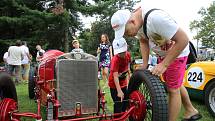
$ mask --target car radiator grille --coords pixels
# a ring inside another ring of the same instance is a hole
[[[82,111],[83,114],[87,114],[96,113],[98,108],[98,96],[97,92],[98,84],[97,79],[98,81],[97,72],[98,72],[97,65],[97,61],[89,60],[78,60],[60,59],[62,60],[58,60],[56,67],[57,72],[57,97],[61,105],[59,109],[59,117],[68,116],[74,116],[75,112],[76,103],[81,103],[81,107]]]

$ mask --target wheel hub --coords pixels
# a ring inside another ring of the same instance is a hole
[[[136,121],[142,121],[144,120],[146,115],[147,103],[144,96],[143,95],[143,94],[138,91],[133,91],[130,95],[130,99],[133,100],[133,101],[129,103],[130,107],[133,106],[135,106],[135,108],[132,114],[131,115],[132,118]]]

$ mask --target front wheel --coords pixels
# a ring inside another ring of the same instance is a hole
[[[143,112],[142,115],[138,114],[138,112],[136,111],[129,117],[130,121],[137,121],[138,117],[144,117],[144,121],[167,121],[168,119],[168,114],[167,95],[164,86],[160,80],[159,77],[153,75],[147,70],[138,70],[134,72],[129,82],[128,91],[128,93],[130,96],[134,94],[132,93],[137,91],[141,93],[136,95],[139,95],[141,98],[143,103],[143,107],[145,104],[146,108],[142,108],[142,109],[146,110],[141,112]]]
[[[212,82],[206,87],[205,94],[205,103],[209,112],[211,113],[211,115],[215,117],[215,80],[211,80],[214,82]]]

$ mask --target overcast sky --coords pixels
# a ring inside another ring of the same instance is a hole
[[[209,7],[209,6],[214,0],[142,0],[143,4],[149,5],[153,7],[154,8],[159,8],[164,10],[172,16],[177,22],[187,33],[190,39],[192,40],[192,39],[194,35],[194,31],[193,33],[189,30],[189,26],[190,22],[199,18],[200,17],[197,13],[200,9],[202,7]],[[89,28],[91,22],[95,21],[95,18],[91,18],[93,17],[89,18],[84,20],[83,21],[88,29]],[[196,45],[195,41],[192,41],[195,45]],[[137,4],[135,7],[136,7],[139,5]]]
[[[162,9],[169,13],[177,22],[187,33],[190,39],[193,40],[193,36],[195,35],[195,32],[191,32],[189,28],[189,25],[191,21],[195,20],[200,18],[200,16],[197,12],[199,11],[201,7],[209,7],[212,2],[215,1],[215,0],[142,0],[142,2],[148,5],[154,6]],[[196,41],[192,41],[195,45],[196,47]]]

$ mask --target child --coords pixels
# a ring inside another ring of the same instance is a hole
[[[129,64],[131,61],[130,53],[128,52],[127,51],[127,44],[124,38],[120,38],[122,39],[115,40],[113,41],[113,45],[114,55],[111,61],[111,66],[109,78],[109,84],[112,100],[113,98],[114,104],[114,113],[118,113],[123,112],[126,110],[126,101],[122,101],[127,99],[126,92],[127,94],[127,88],[129,77]]]
[[[74,50],[73,48],[71,52],[76,52],[83,53],[84,52],[83,49],[80,48],[80,45],[78,40],[73,40],[72,44],[74,48]]]

